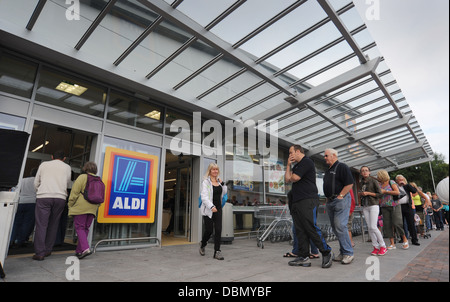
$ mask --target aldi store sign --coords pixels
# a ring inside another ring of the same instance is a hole
[[[158,168],[158,156],[129,151],[110,147],[106,147],[103,174],[103,180],[106,187],[105,202],[99,207],[98,223],[153,223],[155,214],[156,187]]]

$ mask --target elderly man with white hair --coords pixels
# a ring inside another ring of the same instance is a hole
[[[349,193],[353,186],[354,180],[349,167],[345,164],[338,161],[338,152],[333,149],[326,149],[324,155],[325,161],[329,168],[325,173],[323,181],[323,190],[327,200],[326,208],[329,216],[332,229],[338,239],[340,246],[340,254],[334,259],[344,264],[349,264],[354,260],[353,249],[347,227],[350,212],[351,202],[351,197]]]

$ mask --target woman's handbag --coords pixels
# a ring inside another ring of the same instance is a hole
[[[393,200],[396,201],[401,199],[406,196],[406,194],[402,194],[402,192],[399,188],[400,194],[398,195],[392,195]],[[393,189],[389,181],[389,184],[393,192]]]
[[[398,198],[398,204],[407,204],[408,202],[408,198],[406,194],[406,192],[403,188],[399,186],[400,195],[399,193]]]

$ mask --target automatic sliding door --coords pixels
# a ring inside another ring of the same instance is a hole
[[[183,237],[188,238],[190,229],[190,210],[191,188],[191,169],[190,164],[188,167],[178,168],[177,171],[177,180],[175,193],[174,230],[174,235],[177,237]]]

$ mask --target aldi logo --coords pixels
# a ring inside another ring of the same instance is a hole
[[[149,166],[149,162],[137,160],[119,156],[116,157],[117,161],[116,165],[117,167],[116,172],[114,176],[115,179],[114,184],[115,185],[114,190],[115,193],[127,193],[132,194],[145,195],[146,191],[146,187],[145,184],[148,183]]]
[[[109,147],[107,147],[105,153],[105,158],[103,172],[103,180],[106,186],[105,202],[99,207],[98,223],[153,223],[154,219],[156,195],[156,187],[158,168],[158,157],[151,155]]]

